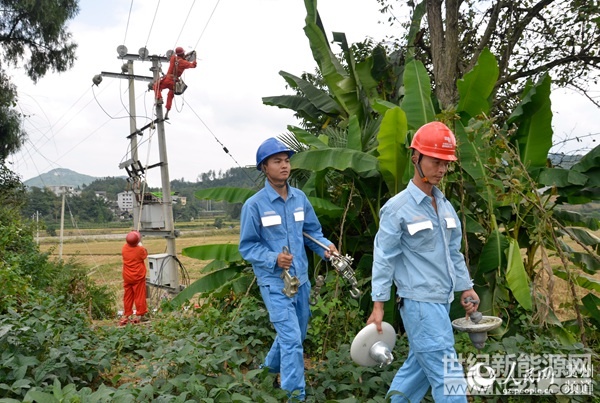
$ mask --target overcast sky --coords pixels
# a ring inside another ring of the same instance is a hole
[[[93,86],[91,77],[102,72],[120,72],[122,63],[116,52],[118,45],[125,45],[131,54],[146,46],[151,54],[164,55],[167,50],[179,46],[198,52],[198,68],[185,71],[183,78],[189,87],[183,96],[176,96],[166,129],[166,139],[170,179],[183,179],[194,182],[200,173],[255,164],[255,150],[264,139],[286,132],[286,126],[298,124],[291,112],[262,104],[262,97],[290,93],[278,72],[282,70],[297,75],[316,68],[303,27],[306,13],[303,0],[162,0],[80,0],[80,14],[68,26],[79,46],[75,68],[63,74],[49,74],[35,85],[18,70],[13,76],[19,92],[19,107],[26,116],[24,129],[29,133],[29,140],[19,153],[9,158],[13,170],[26,180],[56,168],[67,168],[79,173],[99,177],[127,175],[118,165],[129,158],[129,129],[127,81],[105,76],[100,86]],[[387,25],[379,23],[386,17],[379,13],[377,0],[320,0],[318,7],[330,40],[332,31],[345,32],[350,43],[361,41],[368,36],[378,40],[392,33]],[[569,152],[594,146],[589,135],[598,132],[596,110],[582,97],[558,91],[553,94],[555,141],[578,136],[585,138],[584,143],[569,142],[557,151]],[[144,126],[153,115],[153,98],[144,81],[135,84],[137,127]],[[159,162],[157,133],[147,129],[139,140],[138,157],[144,166]],[[135,61],[133,73],[151,77],[151,62]],[[147,175],[149,187],[160,187],[160,171],[156,167]]]

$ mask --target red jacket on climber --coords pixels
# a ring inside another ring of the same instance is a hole
[[[184,71],[189,68],[195,68],[197,64],[196,60],[190,61],[186,59],[196,51],[185,54],[183,47],[177,47],[171,57],[169,67],[166,75],[163,76],[154,86],[156,100],[162,100],[162,90],[169,89],[167,97],[166,108],[167,111],[164,118],[168,120],[168,114],[171,108],[173,99],[176,92],[176,83],[181,80],[181,76]]]

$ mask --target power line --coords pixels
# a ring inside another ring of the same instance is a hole
[[[189,10],[184,22],[183,23],[181,29],[177,38],[175,42],[174,47],[177,46],[177,42],[178,42],[184,29],[188,19],[195,4],[196,0],[194,0]]]
[[[229,151],[227,147],[221,142],[208,126],[202,119],[194,110],[188,103],[189,108],[206,128],[211,134],[217,142],[222,148],[224,152],[230,156],[230,157],[235,163],[239,168],[242,168],[242,171],[250,178],[252,182],[256,183],[254,178],[251,177],[246,171],[238,162]]]
[[[217,0],[217,1],[213,10],[210,15],[208,20],[198,39],[194,47],[194,49],[196,49],[204,33],[207,28],[209,23],[213,16],[220,2],[220,0]]]
[[[151,26],[149,31],[145,46],[147,49],[147,47],[149,40],[153,27],[158,11],[160,4],[160,0],[159,0],[156,8],[155,11]]]
[[[126,41],[128,30],[131,14],[132,14],[133,0],[131,0],[131,2],[128,17],[125,32],[123,43],[124,45],[126,42]]]

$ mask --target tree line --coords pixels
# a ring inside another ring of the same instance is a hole
[[[221,211],[230,218],[235,219],[239,218],[240,207],[235,204],[223,202],[214,202],[195,198],[194,192],[203,188],[220,187],[234,187],[251,188],[255,187],[260,174],[254,169],[234,167],[225,171],[211,171],[198,175],[196,182],[187,182],[183,178],[171,181],[171,190],[180,197],[186,197],[186,203],[173,203],[174,221],[188,221],[200,217],[207,211]],[[80,186],[75,194],[70,194],[65,200],[65,223],[103,224],[118,222],[129,222],[130,216],[120,211],[117,205],[117,195],[131,188],[130,184],[125,178],[115,177],[106,177],[94,181],[88,185]],[[56,194],[49,188],[30,187],[24,194],[24,202],[21,212],[22,217],[44,221],[51,229],[60,222],[62,205],[62,196]],[[160,192],[161,188],[148,188],[146,192]],[[101,191],[103,197],[98,196]]]

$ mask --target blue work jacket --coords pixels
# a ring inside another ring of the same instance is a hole
[[[434,187],[433,192],[437,206],[437,214],[433,207],[431,198],[418,188],[411,180],[406,189],[391,198],[380,210],[380,226],[374,242],[374,260],[372,274],[372,301],[389,301],[392,280],[397,287],[397,296],[424,302],[449,303],[454,299],[454,292],[468,290],[473,286],[463,255],[460,251],[462,235],[461,225],[453,207],[440,190]]]
[[[332,243],[323,236],[321,225],[306,195],[300,190],[288,185],[288,197],[285,201],[266,180],[264,188],[248,199],[242,206],[239,250],[243,258],[252,264],[258,285],[269,285],[283,288],[283,281],[280,276],[283,270],[276,265],[277,257],[286,245],[293,256],[292,265],[289,270],[290,275],[297,277],[302,285],[308,281],[308,262],[305,249],[305,245],[323,258],[325,252],[324,248],[303,236],[303,231],[327,247]]]

